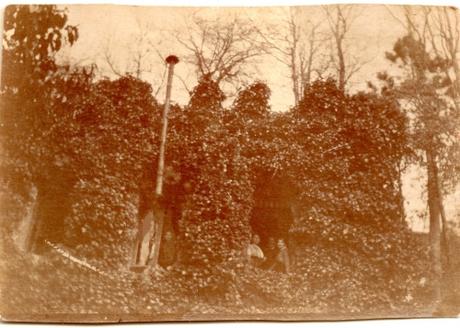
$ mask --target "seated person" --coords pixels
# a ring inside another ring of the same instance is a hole
[[[260,242],[260,237],[256,234],[255,234],[252,239],[252,243],[249,244],[247,250],[248,262],[253,265],[256,266],[260,266],[260,265],[264,260],[265,262],[265,258],[264,254],[262,250],[258,245]]]
[[[264,263],[264,268],[266,269],[270,269],[276,260],[277,253],[277,248],[276,241],[273,237],[269,237],[265,251],[266,260]]]
[[[274,269],[276,271],[285,273],[289,273],[290,269],[290,262],[289,257],[288,250],[283,239],[279,239],[277,244],[278,246],[278,253],[273,264],[270,268],[270,269]]]

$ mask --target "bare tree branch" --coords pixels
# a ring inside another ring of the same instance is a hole
[[[182,84],[184,88],[188,93],[190,95],[192,94],[192,90],[187,84],[184,78],[183,79],[180,75],[176,74],[175,75],[179,80]]]
[[[107,64],[112,72],[113,73],[118,76],[120,77],[124,75],[116,68],[112,58],[107,49],[106,49],[103,54],[104,57]]]
[[[334,43],[332,47],[331,59],[332,63],[335,67],[336,74],[338,81],[338,86],[341,90],[345,90],[346,85],[352,76],[361,69],[361,67],[366,63],[357,59],[347,54],[347,47],[345,43],[351,27],[355,19],[359,16],[354,6],[352,5],[336,5],[334,6],[323,6],[323,10],[327,19],[332,39]]]
[[[139,31],[132,35],[130,44],[128,46],[128,55],[122,58],[117,51],[112,48],[110,37],[102,51],[102,57],[110,72],[119,77],[123,76],[127,74],[131,74],[139,79],[146,79],[146,73],[154,73],[154,63],[162,63],[157,67],[163,67],[164,60],[164,56],[158,49],[159,44],[154,42],[151,38],[150,32],[153,28],[148,24],[142,24],[138,21]],[[164,83],[165,77],[165,68],[161,74],[158,69],[158,77],[151,78],[149,74],[149,82],[153,85],[158,85],[153,93],[157,97]]]
[[[196,67],[197,78],[204,75],[210,75],[216,82],[232,84],[243,71],[242,67],[247,67],[247,64],[252,63],[254,59],[264,53],[263,42],[257,39],[256,30],[250,22],[237,17],[232,17],[227,20],[205,20],[200,17],[198,12],[196,12],[187,24],[189,27],[187,35],[182,32],[175,32],[175,39],[179,42],[190,55],[183,57],[185,61],[192,64]]]
[[[266,26],[263,30],[255,24],[258,34],[263,41],[265,52],[273,58],[284,65],[289,71],[289,77],[291,81],[295,104],[298,104],[303,94],[304,87],[312,80],[312,75],[316,73],[320,65],[317,54],[319,49],[321,38],[321,34],[319,30],[321,22],[313,22],[309,20],[302,20],[300,16],[299,8],[289,8],[282,14],[281,24],[275,24]]]

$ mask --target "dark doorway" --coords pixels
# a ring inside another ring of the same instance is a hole
[[[261,240],[261,247],[267,249],[270,238],[275,240],[282,239],[287,242],[289,229],[294,220],[292,209],[295,202],[295,191],[291,183],[285,179],[279,178],[268,179],[258,184],[255,191],[255,205],[253,209],[250,222],[253,233],[259,235]]]
[[[47,241],[57,244],[68,244],[65,235],[65,219],[70,212],[71,208],[71,191],[74,184],[74,180],[61,175],[53,181],[41,181],[37,186],[37,194],[34,206],[30,232],[27,241],[26,249],[37,254],[41,254],[49,249]]]

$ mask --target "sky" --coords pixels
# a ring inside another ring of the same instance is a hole
[[[136,47],[133,39],[144,33],[164,56],[174,52],[180,57],[188,55],[174,38],[174,30],[187,32],[186,19],[197,8],[184,8],[98,5],[91,6],[83,5],[68,6],[69,23],[78,25],[80,36],[79,40],[63,57],[72,62],[87,64],[96,62],[101,73],[109,76],[113,75],[103,58],[107,51],[120,69],[128,66],[130,50]],[[362,69],[349,81],[351,91],[366,89],[366,82],[375,78],[376,73],[388,66],[384,54],[391,49],[393,44],[403,33],[403,29],[391,16],[387,10],[397,11],[399,9],[378,5],[369,5],[356,8],[359,15],[354,21],[346,41],[348,52],[364,63]],[[259,79],[267,82],[272,91],[271,104],[273,110],[282,111],[293,105],[293,96],[287,97],[291,92],[289,73],[287,68],[269,56],[264,56],[259,59],[259,72],[254,73],[254,80]],[[248,8],[232,10],[240,17],[248,17],[261,24],[281,25],[285,12],[285,8],[271,7],[269,8]],[[190,89],[195,84],[191,66],[183,63],[176,66],[176,74],[187,81]],[[205,17],[219,17],[223,20],[228,16],[229,8],[215,8],[209,9],[202,9],[201,14]],[[161,76],[163,67],[154,53],[151,58],[154,63],[153,74],[145,74],[145,79],[155,84],[155,77]],[[302,8],[304,18],[318,21],[322,13],[320,7],[311,6]],[[177,83],[172,99],[180,103],[187,103],[188,93],[181,83]],[[322,25],[325,30],[328,22],[322,21]]]
[[[201,16],[212,19],[217,17],[224,22],[232,14],[251,19],[262,26],[266,24],[281,26],[286,9],[278,7],[260,8],[201,8],[94,5],[67,5],[69,24],[78,26],[80,38],[73,47],[64,49],[59,56],[62,62],[84,65],[96,63],[100,76],[116,77],[107,64],[105,56],[109,56],[117,69],[122,72],[128,69],[137,48],[136,38],[143,36],[145,40],[140,44],[151,44],[156,49],[147,56],[146,67],[150,72],[143,73],[142,78],[153,85],[156,91],[165,68],[161,58],[173,53],[182,58],[187,57],[187,51],[175,40],[175,35],[186,34],[189,27],[187,21],[192,13],[199,10]],[[398,71],[385,58],[385,52],[391,50],[395,41],[404,34],[404,28],[392,15],[400,16],[400,7],[379,5],[362,5],[355,8],[356,17],[352,24],[345,44],[347,53],[363,63],[361,68],[350,80],[348,86],[350,92],[366,90],[367,82],[375,79],[377,73],[385,70]],[[270,56],[262,56],[257,63],[258,70],[250,67],[253,80],[261,80],[266,82],[272,91],[270,102],[273,110],[282,111],[289,109],[294,103],[288,69]],[[418,219],[418,214],[426,210],[426,202],[423,194],[425,178],[419,168],[413,167],[405,174],[403,191],[406,198],[406,210],[414,230],[426,231],[428,227],[426,220]],[[191,89],[196,82],[193,65],[181,62],[176,67],[172,98],[175,103],[186,104],[189,96],[184,84]],[[321,8],[308,6],[300,9],[300,18],[322,23],[323,28],[327,30],[327,23],[324,19]],[[445,198],[446,210],[449,218],[458,215],[460,200],[460,189]],[[161,102],[164,95],[164,86],[158,89],[157,96]]]

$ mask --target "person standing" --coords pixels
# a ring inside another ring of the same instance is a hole
[[[168,268],[173,265],[176,261],[176,250],[175,239],[173,234],[171,231],[167,231],[164,236],[162,242],[160,250],[159,259],[159,263],[162,267],[167,269]]]

